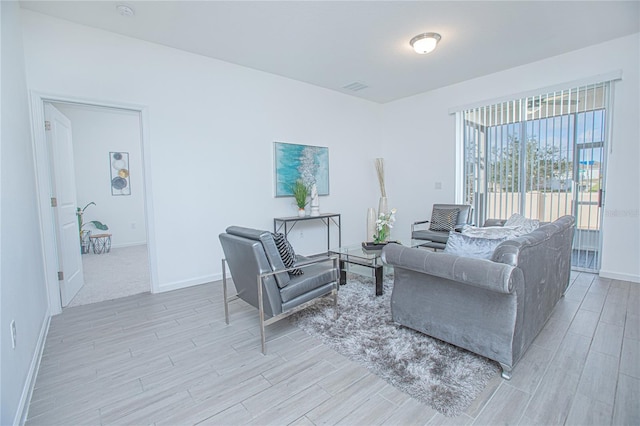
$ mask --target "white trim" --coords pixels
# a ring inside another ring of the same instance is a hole
[[[158,286],[157,259],[155,244],[155,227],[151,178],[151,145],[149,135],[149,115],[147,106],[108,101],[73,97],[30,90],[30,96],[33,137],[34,159],[36,174],[38,207],[40,220],[40,230],[42,242],[45,274],[45,283],[47,287],[50,315],[60,314],[62,310],[57,273],[58,265],[53,213],[50,207],[51,187],[51,176],[44,124],[44,106],[45,102],[64,103],[129,110],[138,112],[140,117],[141,140],[143,160],[143,185],[145,196],[145,207],[151,288],[152,294],[161,291]]]
[[[143,183],[145,194],[145,204],[147,243],[147,247],[149,259],[151,290],[152,294],[160,292],[158,280],[157,259],[157,254],[155,236],[155,226],[151,172],[152,168],[151,155],[151,148],[149,124],[150,120],[148,107],[145,106],[140,108],[140,126],[141,130],[143,170],[144,170]]]
[[[640,275],[621,273],[603,270],[599,270],[599,277],[606,278],[627,281],[636,283],[640,283]]]
[[[610,81],[606,90],[607,97],[605,101],[605,119],[606,133],[604,139],[602,167],[601,173],[602,179],[601,208],[599,222],[598,251],[599,254],[595,270],[599,273],[601,270],[603,255],[603,241],[606,228],[606,223],[605,219],[607,212],[607,189],[608,179],[607,179],[609,164],[609,156],[612,151],[613,137],[614,98],[615,86],[615,81]]]
[[[31,120],[33,139],[33,151],[36,180],[36,192],[38,204],[38,211],[40,232],[42,243],[42,251],[45,283],[48,295],[48,307],[51,315],[62,313],[59,285],[57,278],[58,261],[56,255],[56,237],[54,227],[54,216],[50,207],[51,187],[51,175],[44,123],[44,101],[40,95],[32,92],[30,97],[31,105]]]
[[[456,137],[455,152],[455,165],[454,170],[456,171],[455,175],[454,190],[455,203],[460,204],[464,203],[464,148],[463,125],[462,113],[455,113],[455,133]]]
[[[615,93],[616,80],[611,80],[609,86],[607,103],[607,107],[606,122],[607,130],[606,141],[608,146],[607,149],[610,154],[614,153],[613,152],[613,123],[614,115]]]
[[[50,324],[51,315],[49,310],[47,308],[38,338],[36,346],[27,376],[24,385],[15,416],[13,424],[16,425],[24,425],[28,417],[29,407],[40,365]]]
[[[180,281],[176,281],[171,283],[166,283],[159,286],[159,292],[166,292],[180,289],[198,285],[221,281],[222,279],[222,273],[207,275]]]
[[[528,91],[499,97],[495,98],[471,103],[460,106],[449,108],[448,112],[450,115],[463,111],[482,107],[508,101],[515,99],[519,99],[562,90],[566,90],[567,88],[580,87],[610,81],[622,80],[622,70],[616,70],[606,73],[600,74],[586,78],[553,85]]]
[[[147,243],[146,241],[143,241],[139,242],[134,242],[119,244],[113,244],[111,245],[111,249],[122,248],[134,247],[137,246],[146,245]]]

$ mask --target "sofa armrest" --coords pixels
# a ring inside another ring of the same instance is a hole
[[[447,253],[439,253],[417,248],[411,248],[395,244],[389,244],[382,250],[382,260],[387,264],[446,279],[500,293],[507,294],[512,292],[516,282],[523,282],[522,271],[517,267],[488,260],[464,257]]]

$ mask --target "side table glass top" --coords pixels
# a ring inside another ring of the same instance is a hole
[[[330,253],[339,255],[341,259],[354,263],[363,264],[369,266],[374,266],[383,265],[380,257],[382,250],[365,250],[360,243],[340,247],[330,250]]]
[[[370,250],[364,249],[361,244],[353,244],[335,248],[330,250],[330,253],[339,255],[344,260],[351,260],[357,263],[362,263],[368,266],[375,266],[382,265],[381,255],[382,249]],[[415,240],[411,239],[410,247],[416,247],[426,242],[423,240]]]

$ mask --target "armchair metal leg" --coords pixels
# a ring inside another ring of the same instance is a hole
[[[333,304],[334,316],[334,320],[337,320],[338,316],[338,290],[339,286],[338,281],[338,277],[336,277],[335,286],[336,287],[332,290],[333,296]],[[333,267],[335,271],[338,267],[338,263],[337,259],[333,259]],[[336,275],[338,275],[342,272],[338,272],[338,274]]]
[[[261,341],[261,346],[263,355],[266,355],[266,348],[265,325],[264,315],[263,300],[263,296],[262,281],[259,275],[257,279],[258,293],[258,297],[259,317],[260,321]]]
[[[222,262],[223,284],[223,295],[224,303],[225,321],[228,326],[229,323],[229,317],[228,296],[227,288],[226,271],[226,260],[222,258]]]

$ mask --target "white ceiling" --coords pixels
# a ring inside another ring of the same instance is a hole
[[[640,31],[640,1],[596,1],[251,1],[36,1],[22,0],[21,7],[71,21],[283,76],[381,103],[387,102],[585,47]],[[443,37],[435,51],[427,55],[418,55],[409,47],[409,39],[422,32],[439,32]],[[135,10],[135,16],[121,17],[115,9],[117,4],[127,4]],[[369,86],[357,92],[343,88],[354,81]]]

